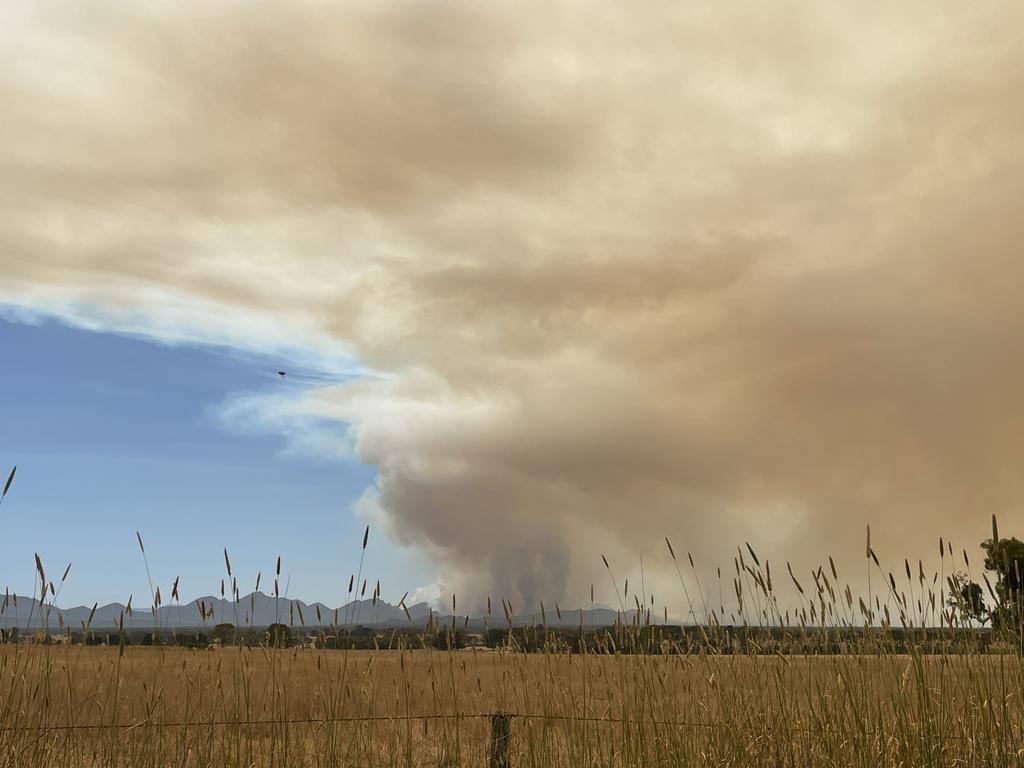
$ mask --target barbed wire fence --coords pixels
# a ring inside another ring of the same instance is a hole
[[[489,712],[359,715],[285,718],[186,720],[167,721],[142,719],[131,723],[67,723],[14,725],[0,726],[0,733],[31,733],[117,730],[121,736],[140,728],[179,728],[242,727],[307,725],[327,725],[349,723],[384,722],[389,723],[476,720],[489,720],[491,724],[490,747],[490,768],[508,768],[512,720],[530,721],[581,722],[593,724],[674,728],[692,728],[710,730],[772,731],[793,734],[821,734],[823,729],[792,724],[780,725],[768,723],[748,724],[732,721],[703,721],[573,714],[506,712],[501,710]],[[969,736],[958,734],[945,734],[943,738],[952,741],[968,740]],[[860,737],[869,738],[883,735],[870,730],[859,732]],[[1017,734],[1005,733],[1004,738],[1011,740],[1017,739]]]

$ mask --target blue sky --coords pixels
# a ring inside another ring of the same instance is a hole
[[[149,591],[134,532],[141,530],[155,581],[167,585],[180,574],[183,599],[217,592],[224,572],[222,549],[227,546],[243,593],[250,590],[260,569],[266,586],[277,555],[283,556],[283,573],[291,573],[291,596],[337,604],[343,601],[349,574],[356,568],[363,522],[350,507],[374,481],[375,469],[337,452],[296,450],[288,424],[262,425],[224,417],[248,396],[298,393],[305,385],[279,379],[276,370],[290,367],[288,360],[268,359],[230,349],[182,345],[171,346],[141,338],[79,329],[48,320],[25,323],[0,320],[0,466],[4,475],[17,463],[18,476],[0,511],[0,583],[26,595],[33,587],[33,552],[40,552],[49,573],[58,577],[70,560],[74,564],[60,601],[65,604],[145,598]],[[421,556],[389,544],[380,533],[372,531],[365,572],[381,580],[384,597],[395,599],[433,579]],[[304,423],[301,434],[343,445],[344,424]]]

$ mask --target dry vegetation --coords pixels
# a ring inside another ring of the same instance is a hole
[[[906,583],[881,573],[883,597],[857,598],[839,583],[833,562],[816,569],[806,589],[788,572],[801,597],[792,617],[780,607],[770,568],[749,547],[736,558],[734,588],[740,626],[724,627],[702,591],[693,602],[680,570],[680,585],[698,627],[675,634],[651,624],[651,613],[639,610],[594,641],[572,643],[572,632],[548,632],[546,626],[509,630],[507,647],[438,650],[431,618],[421,636],[395,634],[389,648],[373,651],[255,645],[195,649],[159,646],[0,643],[0,766],[148,767],[153,766],[484,766],[490,762],[492,714],[511,714],[510,765],[515,766],[977,766],[1019,766],[1024,758],[1022,632],[1006,618],[1024,615],[1007,560],[997,573],[1002,612],[998,632],[983,637],[971,626],[978,609],[958,598],[960,583],[944,576],[951,550],[940,542],[944,573],[929,576],[905,563]],[[516,635],[540,634],[539,652],[526,653]],[[36,558],[41,596],[58,594]],[[881,570],[868,540],[868,568]],[[993,521],[993,542],[1001,541]]]
[[[411,649],[376,652],[250,648],[216,650],[12,645],[0,648],[0,766],[487,765],[490,712],[512,712],[511,765],[837,765],[886,766],[1019,764],[1024,723],[1020,704],[1022,668],[1018,654],[895,654],[876,644],[874,653],[807,656],[736,654],[614,654]]]

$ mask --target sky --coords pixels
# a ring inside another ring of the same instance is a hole
[[[152,574],[166,595],[176,577],[183,598],[218,594],[225,571],[222,548],[227,548],[243,594],[251,590],[260,571],[264,591],[271,585],[277,556],[282,556],[282,593],[290,579],[291,595],[339,606],[346,600],[349,574],[357,569],[365,522],[352,512],[352,505],[374,482],[374,471],[351,457],[342,432],[312,422],[251,423],[238,404],[270,392],[299,397],[305,385],[278,378],[280,360],[220,348],[162,344],[129,336],[78,329],[40,317],[31,323],[0,320],[0,344],[5,362],[0,418],[4,430],[0,458],[5,467],[20,466],[8,498],[2,506],[4,585],[24,595],[33,593],[34,553],[38,552],[52,578],[73,563],[61,596],[65,605],[124,602],[134,593],[136,604],[149,604],[149,585],[134,532],[142,534]],[[431,581],[427,562],[375,535],[367,547],[365,575],[382,580],[382,595],[393,600]],[[289,432],[300,430],[301,440],[290,439]]]
[[[690,579],[707,584],[744,542],[805,576],[831,553],[855,587],[864,570],[865,527],[887,569],[919,557],[936,568],[939,536],[975,553],[995,513],[1007,533],[1023,528],[1024,400],[1019,202],[1024,191],[1021,9],[989,2],[624,4],[565,2],[218,3],[15,2],[0,8],[0,299],[5,307],[3,401],[21,381],[7,375],[9,347],[34,356],[26,374],[70,381],[69,390],[27,387],[19,414],[65,412],[68,432],[85,409],[91,380],[112,388],[131,378],[76,368],[59,353],[68,344],[129,345],[176,371],[176,356],[197,356],[210,377],[202,389],[167,393],[180,440],[301,500],[295,540],[347,541],[365,520],[379,533],[381,570],[478,607],[492,594],[521,607],[608,590],[601,554],[623,579],[644,577],[662,594],[679,591],[663,537],[697,557]],[[90,521],[61,556],[130,534],[115,499],[147,516],[163,502],[142,499],[137,477],[176,487],[161,428],[141,395],[105,399],[113,453],[146,437],[132,459],[151,463],[130,478],[98,467]],[[72,479],[94,460],[22,431],[3,433],[0,455],[27,467],[17,500],[24,520],[67,484],[54,466],[45,483],[20,455],[61,456]],[[194,511],[216,508],[253,569],[275,549],[277,534],[238,532],[240,486],[226,469],[187,494]],[[280,360],[326,377],[286,391],[248,377]],[[323,599],[318,567],[337,572],[326,553],[308,566],[310,598]],[[123,574],[108,567],[89,588],[119,593]],[[139,391],[167,391],[148,379]]]

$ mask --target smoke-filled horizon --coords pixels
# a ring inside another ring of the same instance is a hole
[[[1017,347],[1024,324],[1021,198],[1023,184],[1020,9],[990,4],[756,4],[608,6],[574,3],[180,3],[162,7],[105,1],[84,6],[67,2],[9,3],[0,12],[0,300],[12,312],[47,314],[89,328],[303,357],[319,369],[347,374],[281,396],[238,398],[232,417],[279,425],[302,419],[328,420],[378,476],[355,509],[396,543],[426,554],[438,570],[438,590],[476,603],[500,594],[520,607],[586,594],[603,577],[600,555],[635,579],[641,553],[654,590],[678,585],[662,539],[694,554],[708,583],[745,540],[782,570],[787,559],[804,575],[831,556],[865,579],[864,531],[871,524],[879,554],[894,564],[923,557],[936,569],[940,535],[974,554],[995,513],[1009,536],[1024,528],[1024,363]]]

